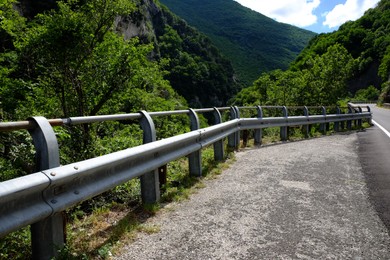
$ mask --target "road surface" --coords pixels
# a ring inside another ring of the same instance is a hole
[[[368,189],[369,191],[369,197],[380,217],[387,228],[390,232],[390,133],[390,109],[379,108],[374,105],[370,105],[373,115],[374,126],[358,134],[359,148],[359,156],[360,162],[364,171]]]
[[[330,136],[245,150],[236,154],[237,160],[232,166],[216,179],[207,181],[205,188],[201,189],[188,200],[177,204],[170,204],[156,216],[148,220],[144,225],[153,227],[159,231],[153,234],[141,234],[114,259],[353,259],[390,259],[390,238],[386,228],[372,203],[377,198],[373,186],[381,183],[381,178],[388,180],[387,176],[364,174],[360,159],[372,160],[364,151],[359,158],[358,151],[362,152],[359,144],[370,145],[377,139],[370,140],[371,136],[379,135],[378,126],[361,133],[337,134]],[[378,139],[385,148],[388,139]],[[381,189],[389,189],[381,185]]]

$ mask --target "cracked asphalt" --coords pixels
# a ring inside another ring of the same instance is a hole
[[[186,201],[168,205],[158,214],[144,224],[160,228],[158,232],[152,234],[140,233],[132,243],[127,245],[116,259],[390,259],[390,238],[386,228],[382,222],[370,201],[365,177],[358,156],[358,134],[351,133],[273,145],[239,151],[236,155],[237,160],[232,166],[216,179],[205,181],[206,186]]]

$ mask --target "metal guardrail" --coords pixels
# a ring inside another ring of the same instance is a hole
[[[143,201],[147,203],[157,202],[160,197],[157,168],[184,156],[189,156],[190,175],[201,177],[201,149],[213,143],[215,160],[224,160],[224,150],[223,139],[228,137],[228,147],[239,148],[240,138],[239,131],[243,130],[254,129],[255,144],[261,144],[262,129],[270,127],[280,127],[281,140],[288,140],[288,126],[302,125],[307,127],[312,124],[320,124],[323,131],[327,129],[326,125],[334,122],[334,129],[338,131],[346,125],[349,130],[353,121],[357,125],[361,125],[363,119],[371,120],[371,111],[363,112],[361,108],[356,111],[350,107],[347,114],[342,114],[339,108],[336,114],[327,115],[325,107],[319,107],[323,110],[321,115],[309,115],[309,107],[299,107],[305,112],[303,116],[288,116],[288,109],[284,107],[267,107],[271,109],[282,109],[283,117],[263,117],[263,107],[242,107],[241,109],[257,109],[256,118],[240,118],[240,107],[211,108],[205,109],[156,112],[142,112],[131,114],[73,118],[48,120],[42,117],[35,117],[23,122],[0,123],[0,131],[9,131],[19,129],[28,129],[32,135],[37,152],[39,172],[0,183],[0,237],[31,224],[33,259],[49,259],[56,255],[56,248],[63,246],[64,242],[63,220],[61,212],[85,200],[109,190],[134,178],[141,177],[141,191]],[[131,120],[138,119],[144,132],[144,144],[139,146],[63,166],[59,165],[59,154],[57,141],[52,126],[81,124],[111,120]],[[188,114],[191,122],[191,132],[156,141],[156,132],[152,118],[154,116],[164,116],[174,114]],[[197,113],[213,112],[215,117],[215,125],[200,130]],[[230,111],[230,120],[223,123],[220,111]]]

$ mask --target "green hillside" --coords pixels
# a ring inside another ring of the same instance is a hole
[[[114,76],[115,71],[104,70],[96,71],[97,75],[90,75],[90,79],[96,81],[92,88],[107,89],[103,91],[92,90],[96,104],[86,108],[86,103],[90,102],[83,88],[91,86],[84,74],[91,74],[88,70],[93,71],[93,67],[87,67],[87,59],[95,59],[94,51],[102,51],[96,47],[105,40],[106,33],[121,34],[126,39],[124,45],[146,46],[149,59],[154,62],[156,68],[168,83],[178,94],[186,99],[187,103],[179,102],[184,106],[198,107],[213,106],[223,106],[238,90],[232,65],[212,44],[210,40],[172,13],[165,7],[161,7],[153,1],[130,1],[128,10],[111,10],[117,17],[113,15],[101,21],[94,17],[95,24],[85,20],[92,14],[86,14],[84,1],[70,1],[68,13],[76,11],[79,20],[61,12],[60,8],[54,0],[39,4],[31,0],[20,0],[17,4],[12,0],[8,0],[0,5],[0,84],[0,107],[6,115],[15,118],[14,112],[31,93],[30,88],[34,91],[40,90],[45,80],[48,88],[53,89],[54,102],[62,105],[52,116],[92,115],[101,113],[107,101],[130,88],[118,85],[130,82],[135,70],[126,75],[127,71],[117,68],[118,75]],[[161,106],[154,107],[161,102],[153,102],[154,96],[148,101],[136,98],[133,102],[116,102],[119,106],[115,110],[128,112],[143,109],[166,109]],[[164,83],[137,82],[134,87],[140,88],[150,85],[157,85],[161,88],[168,84]],[[106,5],[114,5],[114,1],[91,1],[87,3]],[[112,45],[111,50],[106,47],[106,55],[118,50]],[[38,112],[41,113],[50,113],[53,105]],[[170,95],[163,96],[169,104],[174,97]],[[104,27],[96,22],[105,23]],[[117,82],[120,77],[123,82]],[[30,104],[36,109],[36,104]],[[104,75],[112,72],[111,76]],[[127,59],[123,53],[123,60]],[[82,10],[79,14],[77,8]],[[154,86],[146,89],[151,90]],[[137,54],[142,52],[137,50]]]
[[[238,85],[235,81],[233,68],[230,62],[220,54],[207,37],[197,31],[164,7],[162,8],[153,1],[133,0],[93,0],[51,1],[38,6],[33,0],[5,0],[0,3],[0,121],[16,121],[39,115],[48,118],[60,118],[136,112],[141,110],[154,111],[163,111],[196,107],[224,106],[237,91]],[[80,160],[136,145],[142,140],[142,132],[140,128],[128,122],[118,122],[114,125],[92,125],[59,129],[58,138],[65,148],[61,150],[61,157],[64,163]],[[28,133],[0,133],[0,168],[4,169],[0,180],[6,179],[32,172],[31,159],[33,155],[30,141],[27,145],[23,140],[28,140]],[[188,131],[187,117],[176,117],[158,118],[155,122],[159,138],[164,138],[180,132]]]
[[[159,60],[165,62],[162,68],[166,70],[166,78],[177,92],[186,99],[191,107],[200,107],[221,106],[226,105],[227,101],[235,95],[239,89],[239,85],[235,79],[235,72],[230,61],[221,55],[221,53],[209,39],[194,28],[190,27],[185,21],[175,15],[164,6],[159,12],[154,14],[152,21],[156,45],[156,51],[158,51]]]
[[[191,25],[195,27],[212,39],[213,43],[220,49],[223,54],[231,60],[240,80],[246,84],[251,84],[261,73],[275,69],[287,69],[289,65],[306,45],[315,33],[289,25],[277,22],[263,15],[244,7],[232,0],[159,0],[176,14],[183,18]]]
[[[355,66],[352,71],[349,79],[347,83],[347,91],[354,95],[358,90],[373,86],[379,90],[383,89],[389,92],[390,68],[390,1],[383,0],[379,2],[377,7],[369,10],[359,19],[353,22],[348,22],[342,25],[337,32],[326,34],[321,34],[315,37],[310,43],[302,52],[296,60],[291,68],[295,70],[301,70],[307,68],[308,61],[317,55],[323,55],[329,47],[338,44],[344,47],[355,60]]]
[[[334,104],[343,99],[355,97],[361,99],[376,99],[381,91],[381,102],[390,102],[390,9],[390,1],[382,0],[377,7],[369,10],[359,19],[353,22],[348,22],[342,25],[337,32],[326,34],[321,34],[312,39],[309,44],[286,71],[278,70],[263,75],[250,87],[242,90],[235,99],[235,103],[252,104],[250,103],[296,105],[321,105]]]

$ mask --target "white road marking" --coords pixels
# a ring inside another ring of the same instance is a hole
[[[379,124],[374,120],[371,121],[377,126],[390,138],[390,134],[384,127]]]

